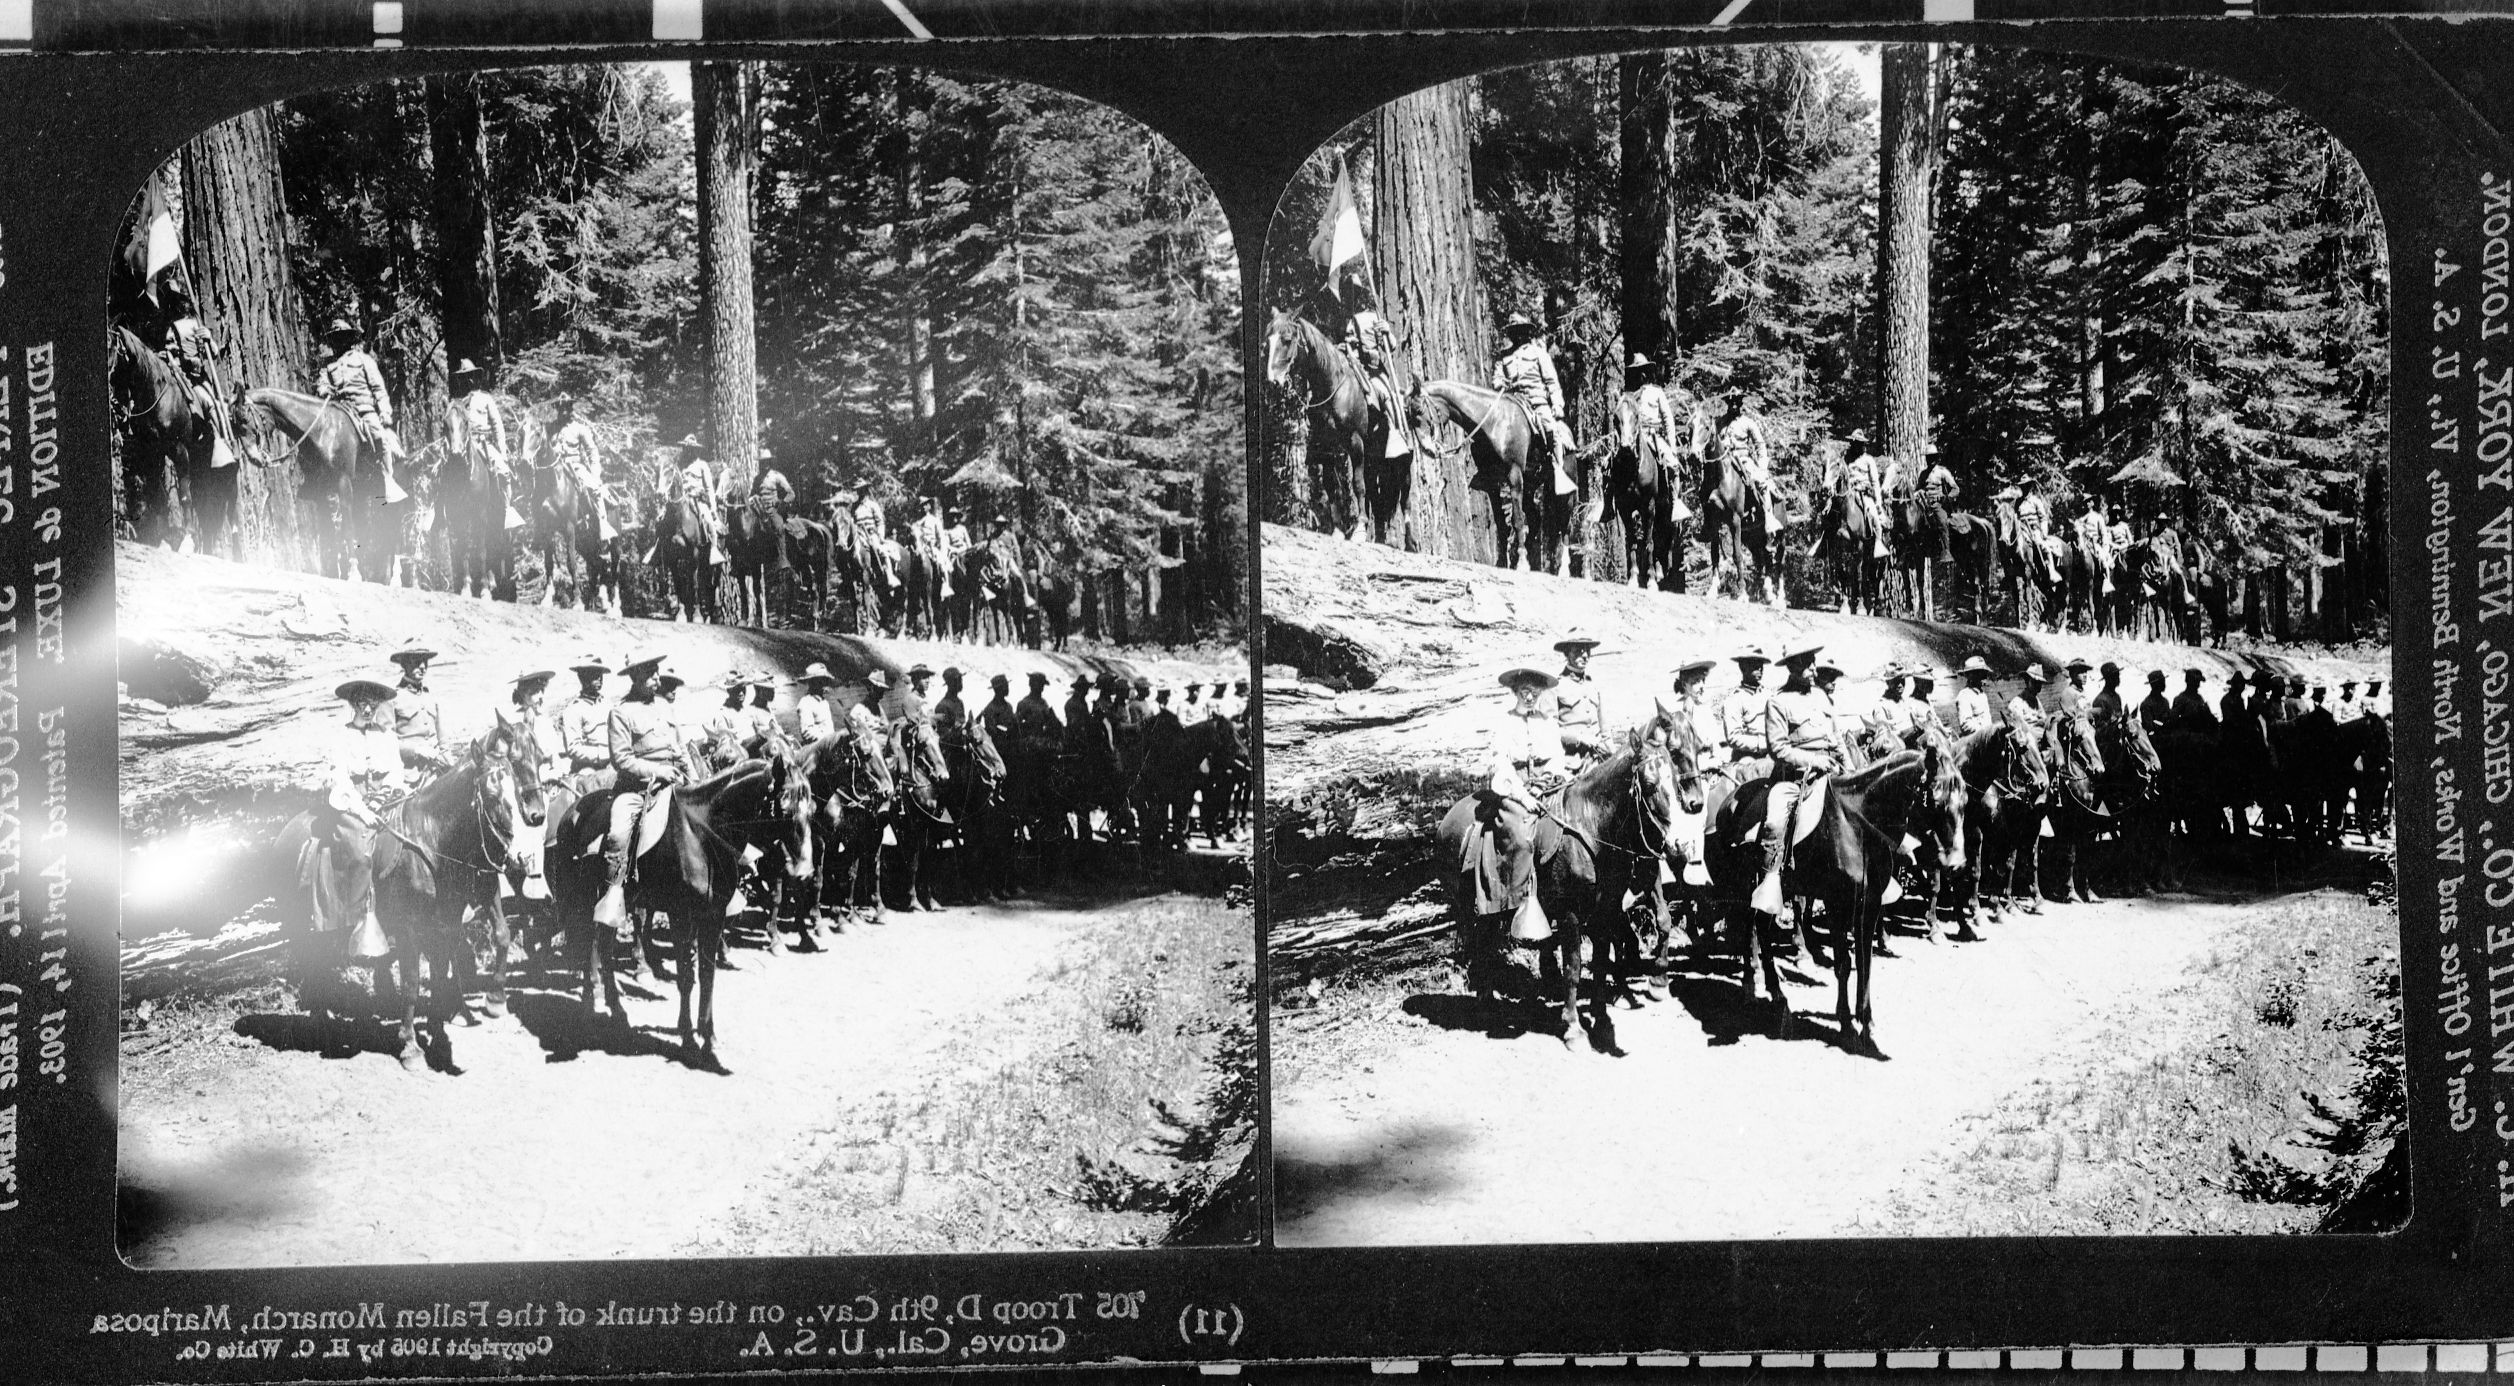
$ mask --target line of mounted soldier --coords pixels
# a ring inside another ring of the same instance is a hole
[[[1535,324],[1522,313],[1508,317],[1489,385],[1416,378],[1353,261],[1299,311],[1277,311],[1269,329],[1268,380],[1300,399],[1308,416],[1313,490],[1326,528],[1388,545],[1404,543],[1416,457],[1468,458],[1470,484],[1490,497],[1497,564],[1568,575],[1579,526],[1612,515],[1622,528],[1624,572],[1635,585],[1687,590],[1687,544],[1697,532],[1707,552],[1711,592],[1786,604],[1783,555],[1791,530],[1832,576],[1842,610],[1937,618],[1938,574],[1970,597],[1969,619],[1987,625],[1999,611],[2017,628],[2118,633],[2222,644],[2230,624],[2227,573],[2165,521],[2109,515],[2100,495],[2076,498],[2073,513],[2055,527],[2054,497],[2029,484],[2002,486],[1985,513],[1960,510],[1961,486],[1931,442],[1916,459],[1880,455],[1865,427],[1812,445],[1822,462],[1815,477],[1783,477],[1755,390],[1716,385],[1697,393],[1672,384],[1679,363],[1631,354],[1606,435],[1584,446],[1572,437],[1558,370]],[[1435,441],[1444,430],[1463,435],[1453,446]]]
[[[449,745],[429,673],[437,652],[414,641],[394,654],[396,681],[351,679],[336,690],[352,715],[331,734],[317,808],[288,824],[278,846],[306,891],[307,1005],[330,1046],[345,1038],[313,976],[328,963],[392,956],[402,989],[401,1062],[412,1068],[423,1060],[417,1021],[422,955],[433,976],[432,1015],[464,1014],[471,917],[491,933],[490,1014],[503,1011],[512,900],[543,914],[580,949],[588,1014],[599,977],[613,1021],[624,1021],[616,972],[638,970],[640,930],[664,915],[677,948],[681,1043],[691,1056],[713,1056],[712,993],[727,917],[762,908],[772,952],[792,930],[816,946],[861,911],[880,925],[892,900],[908,911],[937,909],[932,876],[947,867],[967,900],[1012,899],[1022,882],[1055,870],[1107,871],[1094,841],[1181,852],[1199,830],[1213,847],[1238,838],[1251,812],[1246,680],[1157,687],[1111,673],[1075,675],[1061,715],[1049,702],[1050,674],[1029,672],[1027,694],[1015,703],[1007,674],[992,675],[986,700],[966,691],[963,670],[912,667],[899,687],[878,667],[850,685],[818,662],[793,677],[728,673],[712,709],[680,703],[684,680],[660,652],[629,660],[617,671],[589,655],[572,664],[576,693],[552,706],[553,669],[522,671],[470,746]],[[884,891],[885,838],[896,873]],[[798,690],[781,709],[778,688]]]
[[[858,633],[1063,647],[1072,607],[1072,579],[1050,571],[1002,513],[967,519],[959,507],[922,496],[914,516],[895,521],[870,489],[839,489],[818,518],[801,513],[797,490],[765,446],[748,478],[710,461],[697,436],[682,437],[652,477],[656,513],[638,517],[622,459],[607,460],[600,432],[572,397],[549,400],[550,420],[493,392],[490,373],[468,359],[453,362],[442,437],[416,449],[404,444],[383,373],[351,320],[329,323],[315,393],[233,387],[223,378],[220,343],[200,319],[178,270],[157,278],[151,310],[129,309],[113,332],[111,379],[123,446],[124,508],[132,537],[211,552],[232,540],[239,459],[267,465],[294,456],[302,476],[300,499],[316,509],[317,568],[330,576],[397,582],[417,579],[410,556],[441,540],[452,590],[512,598],[518,550],[537,554],[548,604],[564,586],[584,607],[619,613],[632,566],[653,573],[658,615],[766,626],[786,587],[798,587],[813,628],[824,628],[834,589]]]
[[[1639,976],[1664,977],[1672,925],[1680,923],[1697,946],[1735,949],[1749,1003],[1760,975],[1789,1030],[1776,956],[1815,943],[1808,906],[1820,911],[1837,986],[1836,1015],[1844,1041],[1874,1044],[1868,984],[1889,909],[1905,899],[1931,937],[1942,919],[1964,941],[2008,909],[2179,889],[2183,845],[2286,839],[2309,850],[2339,846],[2350,823],[2371,843],[2389,828],[2390,707],[2379,680],[2328,688],[2271,672],[2233,673],[2213,708],[2200,669],[2183,670],[2181,693],[2168,699],[2166,671],[2148,671],[2146,696],[2129,702],[2120,665],[2071,660],[2057,679],[2039,663],[2024,667],[2003,706],[1990,692],[1995,670],[1976,655],[1952,673],[1953,699],[1936,702],[1937,670],[1888,664],[1873,705],[1854,712],[1839,697],[1846,671],[1816,646],[1735,654],[1737,687],[1714,701],[1708,679],[1721,662],[1699,658],[1676,669],[1672,691],[1622,732],[1603,710],[1587,665],[1597,642],[1577,634],[1559,643],[1561,673],[1523,666],[1500,675],[1512,695],[1486,746],[1480,791],[1453,804],[1439,827],[1468,984],[1489,999],[1503,939],[1542,948],[1559,993],[1565,1043],[1579,1033],[1580,942],[1591,943],[1596,973],[1625,995]]]

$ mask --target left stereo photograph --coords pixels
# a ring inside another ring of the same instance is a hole
[[[203,130],[138,191],[111,270],[114,509],[83,520],[114,556],[122,857],[118,1250],[141,1269],[971,1252],[1246,1244],[1258,1235],[1255,921],[1249,898],[1251,684],[1237,254],[1213,194],[1184,156],[1122,114],[1049,89],[865,64],[661,62],[486,70],[384,81],[297,97]]]

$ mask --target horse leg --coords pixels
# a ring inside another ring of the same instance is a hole
[[[1856,1019],[1859,1041],[1872,1054],[1876,1047],[1871,1000],[1871,985],[1877,937],[1882,928],[1882,920],[1877,904],[1863,894],[1853,909],[1852,927],[1855,935],[1852,966],[1856,981]]]
[[[684,1061],[693,1061],[697,1053],[693,1022],[693,995],[698,967],[712,963],[712,949],[696,936],[702,926],[699,920],[709,912],[703,907],[692,911],[688,919],[675,921],[676,987],[679,999],[678,1032]]]
[[[1581,930],[1577,910],[1566,910],[1570,918],[1556,920],[1557,944],[1560,950],[1562,1042],[1567,1049],[1575,1047],[1583,1031],[1579,1010],[1582,970]]]
[[[424,987],[424,949],[414,931],[406,931],[393,937],[392,961],[401,995],[402,1015],[398,1030],[397,1060],[405,1071],[416,1072],[424,1066],[424,1056],[418,1041],[417,1015],[420,995]]]

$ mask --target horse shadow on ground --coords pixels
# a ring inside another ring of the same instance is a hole
[[[1784,957],[1779,965],[1785,987],[1821,987],[1828,1007],[1824,1013],[1800,1012],[1759,994],[1749,1001],[1740,976],[1740,960],[1733,955],[1688,953],[1673,958],[1667,979],[1670,997],[1694,1019],[1711,1047],[1733,1046],[1750,1036],[1781,1042],[1817,1041],[1853,1056],[1883,1060],[1889,1057],[1867,1042],[1837,1028],[1828,1008],[1834,981],[1830,969],[1810,964],[1804,957]],[[1791,1033],[1785,1041],[1781,1032],[1784,1013],[1789,1016]]]
[[[1447,1158],[1465,1144],[1468,1132],[1457,1126],[1410,1123],[1377,1134],[1365,1151],[1345,1157],[1316,1156],[1277,1144],[1273,1155],[1278,1216],[1286,1219],[1317,1214],[1344,1200],[1361,1200],[1400,1188],[1411,1198],[1429,1198],[1444,1195],[1457,1186]]]
[[[644,1026],[612,1020],[606,1012],[589,1013],[575,995],[548,992],[527,992],[510,996],[510,1011],[541,1047],[548,1063],[572,1062],[588,1052],[623,1058],[662,1058],[700,1071],[721,1074],[729,1073],[711,1054],[685,1052],[679,1041],[677,1028],[669,1026]]]
[[[1399,1009],[1446,1031],[1479,1033],[1489,1039],[1508,1040],[1536,1034],[1562,1041],[1565,1037],[1556,998],[1541,1001],[1527,996],[1497,995],[1491,998],[1445,993],[1421,993],[1405,998]],[[1613,998],[1583,992],[1581,1030],[1590,1050],[1609,1057],[1625,1057],[1616,1034]]]
[[[327,1045],[324,1027],[307,1014],[254,1013],[239,1016],[232,1025],[233,1032],[275,1051],[309,1053],[325,1059],[348,1060],[372,1053],[399,1058],[398,1019],[368,1014],[347,1014],[334,1018]],[[450,1076],[460,1076],[464,1070],[453,1060],[451,1028],[464,1021],[430,1024],[424,1018],[420,1030],[421,1053],[430,1070]]]

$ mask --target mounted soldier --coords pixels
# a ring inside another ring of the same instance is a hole
[[[2229,674],[2226,691],[2221,695],[2218,706],[2218,718],[2221,724],[2235,725],[2250,714],[2243,691],[2247,681],[2247,675],[2239,670]]]
[[[2183,673],[2186,687],[2172,700],[2170,725],[2215,733],[2219,728],[2219,718],[2201,691],[2204,675],[2198,668],[2188,668]]]
[[[329,919],[318,911],[314,926],[322,933],[351,928],[350,957],[382,957],[390,948],[374,910],[372,860],[383,809],[407,795],[418,779],[404,762],[388,708],[397,696],[392,688],[374,680],[352,679],[336,688],[336,697],[350,704],[351,719],[333,735],[327,754],[323,804],[316,817],[313,837],[333,856],[333,869],[327,874],[339,887]]]
[[[940,673],[946,690],[934,703],[932,715],[939,735],[947,751],[956,751],[966,746],[972,715],[963,696],[964,674],[957,666],[948,666]]]
[[[1887,495],[1896,501],[1911,500],[1920,511],[1918,537],[1923,555],[1941,563],[1952,560],[1948,537],[1947,507],[1957,496],[1959,486],[1954,476],[1938,459],[1940,451],[1935,442],[1924,445],[1921,461],[1907,469],[1899,460],[1889,463],[1882,482]]]
[[[718,773],[758,753],[759,747],[753,742],[753,725],[748,713],[749,678],[735,671],[727,675],[720,685],[725,695],[723,703],[709,714],[701,725],[705,773]]]
[[[1759,413],[1759,396],[1750,391],[1732,389],[1721,392],[1721,413],[1711,433],[1711,443],[1723,460],[1737,469],[1747,491],[1764,510],[1767,532],[1776,546],[1788,522],[1773,475],[1768,435]]]
[[[1906,736],[1914,725],[1906,694],[1910,671],[1898,662],[1889,662],[1880,672],[1882,687],[1879,700],[1862,721],[1862,729],[1870,758],[1875,759],[1904,747]]]
[[[1079,751],[1088,733],[1087,726],[1096,717],[1090,696],[1094,686],[1094,677],[1086,673],[1077,675],[1071,685],[1068,698],[1064,704],[1061,724],[1060,750]],[[1032,699],[1038,700],[1044,709],[1045,701],[1039,690],[1046,676],[1033,673],[1033,689],[1024,706]],[[1052,714],[1048,721],[1056,722]]]
[[[1931,701],[1938,675],[1929,665],[1911,665],[1909,682],[1910,686],[1908,724],[1903,743],[1908,747],[1917,746],[1920,733],[1934,726],[1943,731],[1943,726]]]
[[[2127,705],[2120,688],[2123,671],[2117,662],[2108,660],[2098,667],[2104,684],[2089,702],[2097,730],[2122,724],[2126,718]],[[2082,689],[2082,674],[2073,673],[2072,684]]]
[[[1794,825],[1795,809],[1811,784],[1842,769],[1844,760],[1829,696],[1816,688],[1809,676],[1823,647],[1811,645],[1788,653],[1780,662],[1787,672],[1784,684],[1768,701],[1765,733],[1775,762],[1769,785],[1763,834],[1764,873],[1749,902],[1755,910],[1778,919],[1784,908],[1782,874]],[[1840,670],[1827,666],[1837,677]]]
[[[2143,731],[2152,741],[2156,734],[2172,724],[2175,718],[2175,710],[2166,695],[2167,674],[2162,670],[2150,670],[2145,677],[2149,690],[2137,706],[2136,713]]]
[[[930,726],[932,721],[928,697],[928,690],[935,672],[923,662],[917,662],[907,673],[909,687],[897,691],[889,721],[894,725]]]
[[[2057,559],[2053,553],[2050,506],[2038,487],[2027,486],[2017,501],[2016,512],[2019,529],[2024,538],[2021,548],[2037,563],[2042,583],[2047,586],[2059,581]]]
[[[801,537],[801,520],[794,513],[798,496],[793,484],[773,463],[773,452],[762,445],[757,452],[757,470],[747,498],[762,530],[773,537],[774,545],[767,564],[771,572],[790,568],[789,543]]]
[[[1575,630],[1573,634],[1552,647],[1564,656],[1564,668],[1552,690],[1561,741],[1574,771],[1604,757],[1607,750],[1601,701],[1596,684],[1588,672],[1589,661],[1599,642]]]
[[[823,662],[808,663],[800,678],[801,690],[796,707],[799,739],[806,745],[814,744],[835,734],[838,718],[828,695],[836,688],[836,680]]]
[[[597,656],[588,655],[569,668],[579,678],[579,693],[556,711],[554,718],[567,783],[578,797],[610,786],[610,756],[608,738],[609,705],[603,691],[611,669]]]
[[[316,395],[344,407],[356,421],[362,444],[377,450],[384,481],[383,498],[389,505],[407,498],[396,476],[405,452],[394,428],[394,412],[380,366],[364,348],[361,330],[345,318],[334,319],[324,333],[324,345],[330,356],[317,375]]]
[[[2080,548],[2088,554],[2095,574],[2095,589],[2098,596],[2111,592],[2111,576],[2115,555],[2112,529],[2099,495],[2090,495],[2075,525],[2076,535]]]
[[[1477,816],[1490,832],[1498,873],[1495,905],[1515,913],[1511,936],[1527,941],[1551,933],[1535,897],[1535,822],[1545,813],[1544,798],[1570,780],[1558,726],[1545,697],[1557,681],[1540,670],[1518,667],[1499,676],[1513,702],[1496,721],[1488,739],[1485,783]]]
[[[1519,402],[1532,418],[1531,436],[1548,469],[1554,495],[1569,495],[1578,488],[1569,470],[1574,457],[1574,443],[1565,418],[1564,401],[1555,364],[1547,348],[1538,340],[1535,324],[1524,314],[1514,313],[1505,325],[1504,334],[1510,347],[1492,369],[1491,388]]]
[[[864,693],[859,701],[845,710],[846,729],[867,746],[879,746],[887,736],[889,724],[881,706],[893,686],[886,670],[874,666],[866,672]]]
[[[226,349],[201,319],[180,273],[170,269],[158,288],[165,326],[162,348],[187,383],[194,412],[208,422],[213,434],[213,467],[228,467],[236,461],[232,424],[218,362]]]
[[[2044,688],[2050,681],[2050,675],[2039,662],[2030,663],[2022,673],[2020,690],[2013,696],[2002,713],[2010,726],[2023,728],[2029,735],[2039,737],[2046,728],[2048,721],[2041,706],[2041,696]]]
[[[1035,670],[1027,675],[1028,691],[1014,710],[1015,745],[1036,764],[1044,764],[1058,753],[1068,732],[1067,724],[1061,722],[1043,694],[1051,676]],[[1069,717],[1087,716],[1087,704],[1079,714],[1074,709],[1083,701],[1080,689],[1088,685],[1088,677],[1077,680],[1077,691],[1067,709]],[[1002,701],[1000,685],[998,702]]]
[[[1963,737],[1990,730],[1995,724],[1992,708],[1986,685],[1992,671],[1982,658],[1977,655],[1968,657],[1958,672],[1964,686],[1957,694],[1954,700],[1957,717],[1957,733]]]
[[[943,512],[943,552],[950,570],[956,570],[966,554],[975,546],[975,541],[966,523],[963,510],[957,506],[946,506]]]
[[[594,923],[612,928],[621,944],[633,943],[625,896],[636,827],[645,808],[688,777],[690,768],[683,738],[667,697],[666,681],[679,682],[660,653],[633,662],[623,671],[631,681],[630,689],[609,715],[608,733],[615,790],[604,847],[605,889],[593,910]]]
[[[619,534],[611,518],[611,505],[616,499],[605,477],[599,446],[592,427],[582,416],[582,402],[571,395],[558,400],[559,426],[549,443],[550,464],[564,468],[582,494],[597,521],[599,537],[606,545]]]
[[[2340,693],[2333,712],[2335,722],[2344,724],[2357,720],[2364,715],[2365,710],[2355,692],[2359,682],[2356,678],[2345,678],[2340,683]]]
[[[679,455],[677,470],[668,489],[695,512],[704,540],[708,567],[721,563],[721,521],[717,510],[718,472],[695,433],[690,433],[673,445]]]
[[[1760,762],[1771,756],[1766,724],[1771,693],[1762,686],[1769,657],[1761,648],[1752,647],[1732,658],[1739,667],[1741,685],[1722,702],[1719,713],[1720,743],[1726,750],[1725,759],[1731,762]]]
[[[449,376],[455,392],[445,420],[448,456],[482,467],[503,482],[511,477],[510,429],[501,403],[487,387],[487,373],[471,359],[459,359]]]
[[[1852,429],[1840,456],[1827,458],[1821,488],[1828,494],[1846,491],[1867,516],[1873,538],[1872,556],[1885,557],[1888,551],[1887,537],[1890,527],[1886,518],[1876,457],[1871,450],[1872,441],[1866,427]]]
[[[440,708],[435,695],[427,689],[427,675],[437,653],[414,640],[389,657],[402,670],[393,701],[392,718],[405,764],[432,774],[444,771],[452,765],[444,750]]]
[[[1014,751],[1018,715],[1009,697],[1010,681],[1008,675],[998,674],[990,677],[989,684],[993,696],[975,713],[975,720],[1002,753],[1008,756]],[[1044,683],[1045,676],[1039,674],[1039,679]]]
[[[2087,713],[2086,685],[2088,676],[2096,667],[2082,657],[2073,657],[2064,667],[2065,680],[2054,690],[2053,711]]]
[[[1689,397],[1671,397],[1663,386],[1668,369],[1643,353],[1633,352],[1626,367],[1626,389],[1619,399],[1614,418],[1616,447],[1630,450],[1657,471],[1669,503],[1668,518],[1681,527],[1695,512],[1684,498],[1692,489],[1694,470],[1683,465],[1688,458],[1698,461],[1704,445],[1704,423]]]

